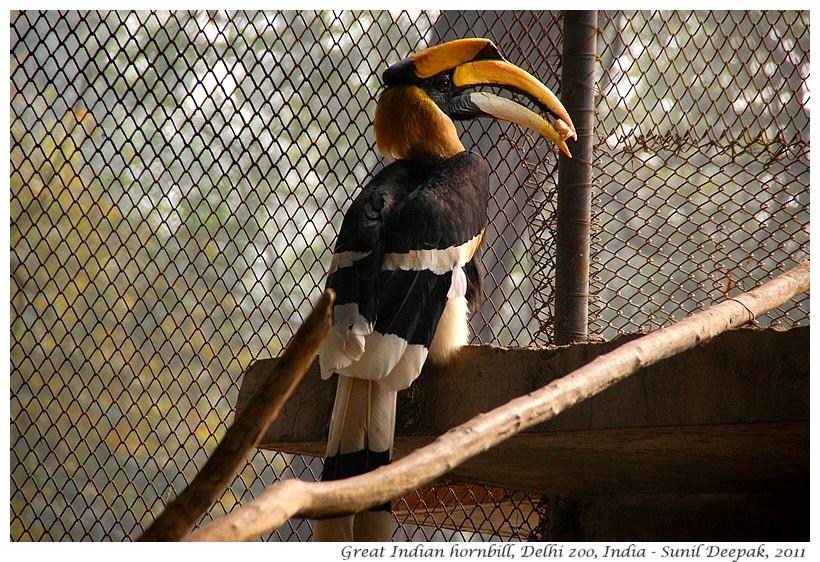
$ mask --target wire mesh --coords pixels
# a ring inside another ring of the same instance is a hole
[[[597,234],[594,244],[591,332],[607,334],[653,329],[680,319],[731,294],[751,288],[809,256],[809,15],[804,12],[731,12],[607,13],[601,28],[601,69],[596,169],[598,190],[595,203]],[[808,320],[809,299],[806,295],[758,320],[761,325],[779,325],[787,328]]]
[[[11,11],[11,350],[11,539],[16,540],[131,540],[137,537],[204,463],[230,422],[243,370],[252,360],[278,354],[318,295],[343,210],[373,169],[382,164],[369,129],[382,68],[422,46],[469,35],[491,37],[512,60],[560,92],[561,14],[524,12],[42,12]],[[599,18],[600,65],[596,160],[591,332],[602,337],[664,325],[739,288],[746,289],[809,255],[808,12],[604,13]],[[551,342],[555,152],[511,125],[475,121],[463,127],[463,140],[491,162],[493,194],[485,254],[488,300],[473,320],[476,342],[518,346]],[[544,499],[528,493],[444,482],[397,500],[395,540],[524,540],[543,537]],[[203,521],[208,522],[248,501],[278,478],[317,479],[321,459],[258,451]],[[808,296],[763,321],[788,326],[808,322]],[[308,540],[309,521],[293,520],[265,540]]]

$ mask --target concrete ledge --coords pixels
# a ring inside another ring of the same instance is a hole
[[[519,434],[453,470],[446,478],[456,481],[505,487],[510,489],[583,498],[587,525],[579,537],[600,540],[599,530],[606,529],[607,541],[620,536],[609,517],[623,517],[625,505],[658,521],[676,517],[666,512],[672,505],[658,498],[690,498],[676,502],[679,515],[701,513],[699,529],[709,531],[732,513],[737,521],[781,521],[787,535],[765,534],[768,540],[808,536],[808,505],[809,483],[809,326],[786,331],[745,329],[730,331],[690,351],[655,364],[545,423]],[[628,335],[609,342],[544,349],[501,348],[486,346],[468,346],[446,367],[427,367],[415,385],[399,394],[395,458],[401,458],[454,426],[561,377],[638,335]],[[321,381],[316,364],[264,438],[261,447],[294,453],[322,456],[335,389],[334,381]],[[266,360],[247,369],[236,409],[240,410],[262,380]],[[646,540],[697,538],[690,526],[676,534],[660,524],[654,534],[647,528]],[[740,498],[734,506],[769,506],[758,513],[739,513],[730,506],[715,510],[722,497]],[[621,538],[638,541],[634,526]],[[747,536],[727,533],[715,537],[741,539]],[[794,513],[783,513],[790,505]]]
[[[553,419],[517,436],[453,471],[453,478],[531,491],[552,492],[567,491],[610,492],[619,488],[632,492],[649,488],[658,492],[712,492],[764,485],[791,486],[790,481],[808,477],[809,435],[809,327],[786,331],[745,329],[728,332],[697,348],[644,369],[632,377]],[[413,386],[399,394],[396,453],[397,459],[456,425],[563,376],[636,335],[605,342],[544,349],[468,346],[448,366],[427,368]],[[263,440],[261,447],[322,457],[336,382],[320,380],[316,363]],[[252,365],[245,374],[237,406],[240,411],[260,383],[268,359]]]

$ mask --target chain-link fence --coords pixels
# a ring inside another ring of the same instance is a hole
[[[530,12],[195,12],[11,12],[11,403],[11,538],[15,540],[128,540],[136,538],[201,467],[231,421],[242,372],[254,359],[277,355],[319,295],[342,212],[373,169],[382,164],[369,127],[383,68],[422,46],[464,36],[489,36],[509,58],[560,91],[561,14]],[[599,95],[597,103],[591,333],[601,337],[664,326],[737,290],[754,286],[809,255],[809,12],[603,13],[599,13]],[[485,253],[488,301],[473,320],[476,342],[518,346],[551,342],[555,150],[512,125],[481,121],[464,126],[462,139],[491,162],[493,199]],[[543,537],[544,498],[516,491],[444,483],[396,501],[397,540],[525,539]],[[321,459],[258,451],[205,519],[209,521],[247,502],[279,478],[316,479]],[[760,321],[788,327],[809,321],[807,296]],[[268,540],[308,540],[310,522],[295,519]]]

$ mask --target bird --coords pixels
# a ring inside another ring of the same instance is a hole
[[[318,350],[321,378],[338,377],[321,481],[331,481],[366,473],[391,462],[395,427],[397,392],[412,385],[426,361],[444,363],[469,341],[469,316],[483,299],[481,252],[488,215],[490,165],[482,156],[463,147],[454,122],[486,117],[516,123],[548,139],[571,159],[566,140],[578,138],[567,110],[546,85],[505,58],[489,38],[463,38],[424,48],[387,67],[382,74],[383,88],[377,100],[373,125],[378,150],[392,161],[374,173],[347,208],[337,236],[325,285],[334,291],[333,326]],[[314,521],[313,541],[388,541],[392,539],[390,502],[363,512]],[[522,95],[534,105],[534,111],[509,98],[479,90],[483,85]]]

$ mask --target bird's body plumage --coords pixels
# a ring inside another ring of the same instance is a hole
[[[323,373],[328,376],[334,372],[382,381],[397,390],[409,385],[418,373],[411,365],[411,374],[396,368],[398,360],[403,357],[413,365],[424,358],[433,340],[439,320],[449,300],[468,297],[466,268],[472,273],[476,266],[473,262],[487,222],[487,203],[489,198],[488,169],[483,159],[469,152],[463,152],[451,158],[422,164],[401,160],[389,165],[374,177],[352,204],[345,217],[337,243],[327,284],[336,292],[335,325],[320,355]],[[393,358],[381,344],[398,338],[407,353]],[[468,296],[474,301],[479,296],[474,286]]]
[[[369,471],[389,462],[391,456],[397,391],[409,386],[419,374],[427,356],[442,362],[468,341],[467,312],[481,298],[478,252],[486,223],[489,194],[489,172],[484,159],[470,152],[462,152],[450,158],[420,162],[399,160],[380,171],[355,199],[345,217],[336,246],[327,285],[335,291],[334,327],[319,352],[323,377],[340,374],[323,479],[332,480]],[[335,525],[351,532],[355,521],[352,516],[318,524],[319,530]]]

